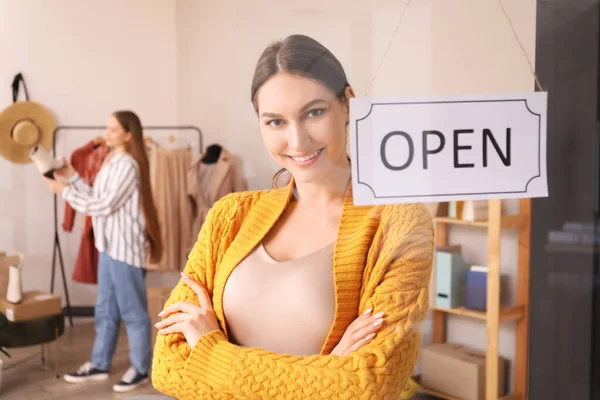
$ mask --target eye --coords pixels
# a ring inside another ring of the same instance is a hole
[[[307,115],[310,118],[312,118],[320,116],[325,112],[325,109],[323,108],[318,108],[316,109],[310,110]]]
[[[282,125],[283,124],[283,120],[281,119],[274,119],[267,122],[266,125],[274,127],[278,127]]]

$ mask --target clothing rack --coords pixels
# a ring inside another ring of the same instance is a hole
[[[62,309],[68,317],[70,325],[73,326],[73,317],[89,317],[94,316],[94,307],[86,306],[72,306],[70,301],[65,272],[61,246],[58,231],[58,196],[54,193],[54,236],[52,266],[50,293],[54,293],[54,289],[57,255],[59,261],[66,301],[66,306]],[[202,132],[198,127],[191,125],[182,125],[180,126],[144,126],[142,131],[179,131],[196,132],[198,139],[199,151],[201,155],[203,151],[203,141]],[[66,131],[103,131],[107,128],[104,126],[57,126],[53,133],[53,142],[52,155],[56,157],[56,140],[59,132]]]

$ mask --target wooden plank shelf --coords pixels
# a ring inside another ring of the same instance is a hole
[[[421,386],[419,390],[422,393],[442,399],[447,400],[461,400],[461,399],[447,395],[443,393],[430,389]]]
[[[437,217],[433,219],[437,223],[444,224],[448,224],[461,225],[475,227],[488,228],[489,224],[488,221],[466,221],[454,218],[446,217]],[[510,215],[508,216],[503,216],[501,219],[501,227],[505,229],[517,228],[521,226],[523,219],[520,215]]]
[[[477,319],[485,321],[487,318],[487,313],[468,309],[463,307],[457,308],[446,308],[434,306],[431,306],[430,309],[433,310],[456,315]],[[516,306],[512,307],[500,308],[500,322],[514,321],[518,320],[523,316],[524,312],[524,306]]]
[[[546,244],[546,251],[550,253],[571,253],[596,254],[600,253],[600,246],[584,245],[555,244]]]
[[[445,394],[432,389],[427,388],[423,386],[419,386],[419,392],[441,399],[446,400],[462,400],[462,399]],[[522,397],[519,395],[510,395],[508,396],[500,397],[499,400],[522,400]]]

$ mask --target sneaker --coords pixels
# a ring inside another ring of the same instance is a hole
[[[105,380],[109,378],[108,371],[101,370],[93,366],[91,362],[87,362],[80,367],[76,372],[67,374],[64,375],[64,381],[71,383],[81,383],[91,381]]]
[[[113,386],[113,390],[116,392],[127,392],[131,391],[148,382],[149,381],[149,377],[147,373],[145,374],[138,373],[134,368],[130,367],[126,372],[121,379],[121,381]]]

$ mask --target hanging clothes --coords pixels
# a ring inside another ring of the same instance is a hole
[[[244,176],[241,160],[235,155],[218,145],[213,145],[207,149],[207,152],[194,161],[189,169],[187,178],[188,184],[188,194],[192,202],[192,211],[193,215],[192,230],[192,247],[195,242],[197,236],[208,212],[214,203],[226,195],[233,192],[246,191],[248,187],[247,182]],[[213,146],[218,146],[218,158],[212,158],[210,153],[212,150]]]
[[[153,146],[148,149],[150,168],[150,177],[153,197],[158,216],[164,250],[163,257],[159,263],[146,263],[146,269],[164,272],[175,271],[181,271],[185,265],[190,248],[191,238],[191,222],[192,218],[191,205],[186,195],[187,191],[187,174],[191,161],[191,150],[187,148],[170,148],[158,146]]]
[[[80,245],[72,278],[76,282],[93,284],[97,284],[98,252],[94,243],[94,234],[92,226],[92,218],[85,215]],[[71,164],[81,177],[91,186],[100,170],[103,162],[109,151],[108,147],[104,144],[97,145],[92,141],[73,152],[71,158]],[[69,203],[65,203],[65,212],[62,227],[65,232],[71,232],[73,228],[76,212]]]

